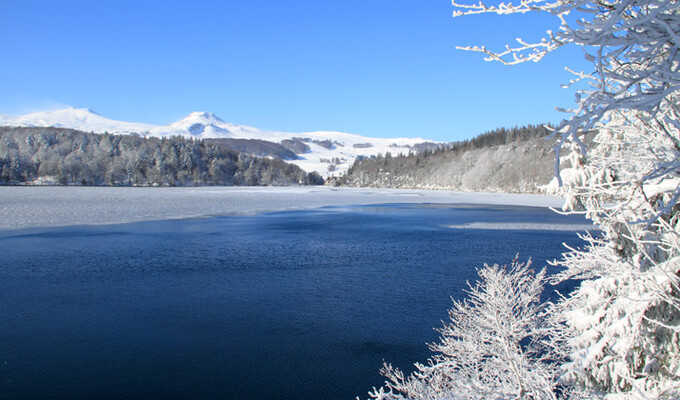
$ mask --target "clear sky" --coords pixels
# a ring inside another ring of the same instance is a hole
[[[557,24],[554,18],[546,15],[501,17],[489,15],[453,18],[450,0],[280,0],[154,1],[134,0],[70,1],[0,0],[0,113],[12,115],[65,107],[90,108],[108,118],[161,125],[171,123],[194,111],[210,111],[229,122],[282,131],[334,130],[378,137],[420,137],[444,141],[462,140],[498,127],[557,121],[564,117],[554,106],[572,107],[574,92],[559,87],[572,77],[562,67],[587,68],[578,49],[562,49],[541,62],[510,67],[483,61],[481,54],[456,50],[454,46],[483,44],[499,50],[517,37],[534,39]]]

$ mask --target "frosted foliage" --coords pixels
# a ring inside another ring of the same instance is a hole
[[[456,303],[451,313],[453,323],[444,329],[442,343],[432,348],[440,353],[426,366],[420,365],[410,378],[387,366],[384,372],[391,382],[371,394],[378,399],[539,398],[680,399],[680,194],[680,8],[675,0],[638,1],[522,0],[519,4],[465,5],[454,3],[454,16],[488,13],[507,14],[545,11],[557,17],[560,27],[535,44],[518,39],[518,45],[496,53],[480,46],[464,48],[485,53],[489,59],[511,64],[538,60],[565,45],[579,45],[593,65],[592,73],[577,73],[573,83],[584,81],[590,87],[576,91],[576,109],[555,129],[557,162],[555,182],[547,188],[566,197],[565,212],[582,212],[602,229],[601,236],[584,235],[585,247],[567,251],[557,264],[564,271],[550,279],[555,283],[570,278],[582,279],[578,288],[542,313],[532,296],[536,296],[533,285],[524,286],[518,282],[498,290],[490,288],[507,280],[493,268],[481,270],[482,282],[471,291],[468,302]],[[503,312],[509,304],[526,304],[518,309],[530,311],[530,323],[519,314]],[[560,150],[567,150],[570,167],[560,172]],[[518,345],[528,339],[542,351],[535,352]],[[594,136],[590,149],[584,145],[583,134]],[[544,321],[551,327],[547,336],[541,334]],[[507,277],[524,276],[514,267]],[[487,323],[501,316],[503,324]]]
[[[678,398],[680,394],[680,307],[679,294],[680,248],[678,240],[679,217],[677,201],[679,193],[678,159],[680,152],[677,142],[680,133],[672,121],[679,120],[675,108],[662,104],[653,121],[634,111],[618,111],[608,115],[605,123],[598,125],[593,148],[585,155],[575,150],[570,156],[572,167],[565,176],[562,192],[566,195],[566,210],[583,212],[603,229],[603,237],[585,237],[589,243],[586,249],[569,251],[559,263],[565,270],[557,279],[573,277],[587,279],[575,293],[557,307],[562,312],[566,355],[570,361],[564,366],[563,382],[579,384],[598,391],[636,398]]]
[[[369,395],[376,399],[553,399],[554,364],[549,361],[551,353],[543,340],[546,333],[544,310],[539,300],[545,278],[545,270],[535,273],[526,264],[514,262],[511,267],[487,266],[479,270],[480,281],[467,291],[468,299],[454,302],[454,307],[448,312],[451,322],[440,329],[441,341],[430,348],[437,353],[426,365],[416,364],[416,371],[410,376],[386,364],[382,371],[389,380],[384,387],[375,390]]]
[[[558,264],[565,269],[554,281],[572,278],[584,279],[580,287],[553,309],[552,316],[556,321],[553,341],[566,361],[562,368],[561,382],[579,387],[582,395],[600,395],[610,398],[680,398],[680,246],[678,242],[680,182],[680,8],[675,0],[638,1],[524,0],[516,5],[455,5],[454,16],[485,13],[508,14],[545,11],[557,17],[560,27],[537,43],[528,43],[518,38],[518,45],[496,53],[482,47],[469,47],[465,49],[484,52],[491,59],[510,64],[539,60],[548,53],[566,45],[580,46],[594,66],[591,73],[575,72],[573,83],[581,81],[590,85],[576,92],[576,109],[556,130],[557,177],[550,189],[565,195],[567,212],[582,212],[602,229],[601,237],[584,236],[588,244],[582,249],[570,249]],[[569,168],[560,173],[559,150],[568,150]],[[582,140],[583,133],[594,136],[592,147],[587,150]]]
[[[464,49],[486,53],[488,60],[496,60],[509,64],[540,60],[548,53],[566,45],[577,45],[584,49],[587,59],[594,64],[592,73],[574,72],[575,78],[571,83],[585,81],[590,84],[588,89],[579,90],[576,95],[577,107],[572,111],[572,117],[562,122],[557,130],[561,136],[557,151],[569,137],[585,149],[578,138],[578,133],[590,131],[606,119],[606,115],[613,110],[631,110],[644,112],[653,123],[661,105],[677,109],[677,105],[669,97],[680,89],[680,11],[676,0],[638,1],[533,0],[524,0],[516,5],[502,3],[496,6],[457,4],[454,0],[455,16],[484,13],[508,14],[532,12],[547,12],[557,17],[560,25],[556,31],[548,31],[542,40],[531,44],[519,38],[517,47],[507,46],[504,51],[494,52],[479,46]]]

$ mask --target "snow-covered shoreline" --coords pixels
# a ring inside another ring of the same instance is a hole
[[[275,211],[318,208],[322,207],[395,203],[477,204],[534,206],[539,207],[560,207],[564,201],[552,197],[528,194],[476,193],[396,189],[373,189],[310,187],[135,187],[0,186],[0,230],[9,230],[40,227],[113,224],[152,220],[192,218],[221,215],[239,215]]]

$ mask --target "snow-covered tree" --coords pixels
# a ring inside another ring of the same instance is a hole
[[[519,4],[503,3],[493,6],[480,3],[473,5],[459,4],[454,0],[454,16],[488,13],[503,15],[532,12],[547,12],[559,19],[559,28],[555,31],[549,30],[544,38],[532,44],[519,38],[517,47],[507,46],[503,51],[495,52],[482,46],[466,47],[462,49],[484,52],[489,60],[496,60],[510,65],[530,61],[539,62],[545,55],[566,45],[576,45],[584,50],[586,59],[592,62],[594,67],[591,73],[575,72],[573,83],[584,80],[591,84],[591,89],[578,91],[576,97],[577,107],[571,111],[572,117],[564,120],[557,128],[562,137],[557,147],[558,153],[565,141],[570,139],[579,144],[581,151],[585,150],[578,136],[579,132],[588,132],[607,119],[607,115],[613,110],[629,110],[645,112],[647,118],[652,120],[662,104],[679,109],[668,98],[680,89],[679,53],[680,47],[680,11],[677,0],[601,0],[597,1],[581,0],[522,0]]]
[[[451,322],[440,329],[441,341],[430,346],[436,354],[427,365],[416,364],[416,372],[409,376],[386,364],[382,372],[390,381],[385,386],[372,392],[371,397],[381,400],[402,399],[552,399],[556,366],[550,359],[552,354],[543,342],[547,332],[544,308],[539,301],[545,279],[545,270],[535,273],[529,268],[530,263],[519,263],[515,260],[510,267],[486,266],[479,270],[480,281],[467,291],[468,299],[454,302],[454,307],[448,312]]]
[[[565,171],[564,188],[567,210],[582,210],[603,229],[603,237],[587,237],[588,247],[566,253],[559,263],[566,269],[556,280],[570,278],[587,279],[575,293],[564,301],[557,310],[563,316],[566,349],[571,360],[565,367],[563,379],[605,393],[625,393],[634,398],[680,398],[680,264],[680,216],[677,201],[680,178],[676,171],[680,150],[674,143],[679,134],[677,128],[665,127],[672,135],[649,126],[647,120],[630,111],[620,111],[597,129],[593,147],[585,157],[572,157],[576,167]],[[656,117],[663,121],[666,107],[662,106]]]
[[[559,382],[573,387],[558,391],[562,398],[605,398],[680,399],[680,19],[678,0],[522,0],[517,4],[459,4],[454,1],[454,16],[493,13],[500,15],[533,12],[550,13],[556,17],[560,26],[535,44],[518,39],[518,45],[496,52],[485,47],[464,48],[485,53],[488,59],[510,64],[541,60],[546,54],[568,45],[581,47],[594,69],[589,73],[578,72],[572,83],[586,81],[590,88],[576,91],[576,108],[555,130],[556,180],[551,190],[566,196],[565,212],[582,212],[602,229],[600,236],[583,236],[587,243],[582,249],[571,249],[556,263],[565,269],[551,280],[582,279],[579,288],[551,308],[545,318],[553,323],[546,352],[561,361]],[[459,333],[470,315],[466,303],[455,303],[452,327],[445,329],[442,344],[433,347],[443,354],[434,358],[428,366],[420,365],[410,378],[388,367],[384,370],[391,382],[371,395],[380,399],[520,398],[529,392],[509,389],[516,381],[513,368],[503,371],[499,363],[490,371],[484,369],[495,356],[480,357],[466,348],[475,349],[483,339]],[[551,364],[528,356],[526,374],[541,389],[530,394],[535,398],[552,398]],[[483,291],[471,291],[476,309],[493,306],[504,297],[479,296]],[[560,168],[560,150],[568,149],[571,168]],[[533,325],[519,325],[518,336],[533,337]],[[585,134],[593,136],[588,149],[582,139]],[[456,344],[455,352],[447,353],[450,343]],[[480,289],[489,283],[483,274]],[[475,379],[484,370],[483,382]],[[480,331],[481,338],[489,333]]]
[[[507,14],[531,12],[549,12],[560,20],[559,31],[551,32],[537,44],[519,40],[517,47],[494,52],[482,47],[470,47],[466,49],[487,53],[488,58],[510,64],[537,60],[564,45],[579,45],[593,64],[593,73],[577,73],[577,80],[589,81],[591,88],[577,92],[577,106],[555,132],[557,137],[556,190],[566,196],[565,210],[583,213],[602,229],[602,236],[586,238],[589,244],[583,249],[567,252],[559,263],[566,270],[554,280],[573,278],[585,279],[577,290],[553,310],[560,321],[556,337],[569,360],[563,367],[562,380],[603,395],[637,398],[680,398],[680,204],[680,7],[676,0],[636,1],[524,0],[518,5],[502,4],[494,6],[454,4],[457,15],[485,13]],[[558,152],[566,146],[570,151],[571,168],[560,173]],[[592,147],[587,150],[581,139],[583,133],[595,135]]]

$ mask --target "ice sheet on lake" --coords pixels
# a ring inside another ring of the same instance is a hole
[[[526,230],[549,231],[576,231],[581,232],[589,230],[590,232],[598,229],[597,227],[591,224],[560,224],[538,223],[497,223],[479,222],[477,223],[472,223],[453,225],[443,225],[443,227],[455,229],[468,229],[491,230]]]
[[[560,207],[563,200],[539,195],[484,193],[467,193],[447,191],[313,187],[200,187],[196,188],[110,187],[0,186],[0,230],[54,226],[110,224],[150,220],[186,218],[236,214],[249,214],[263,212],[338,206],[398,203],[475,204],[508,205],[521,205],[545,207]]]

